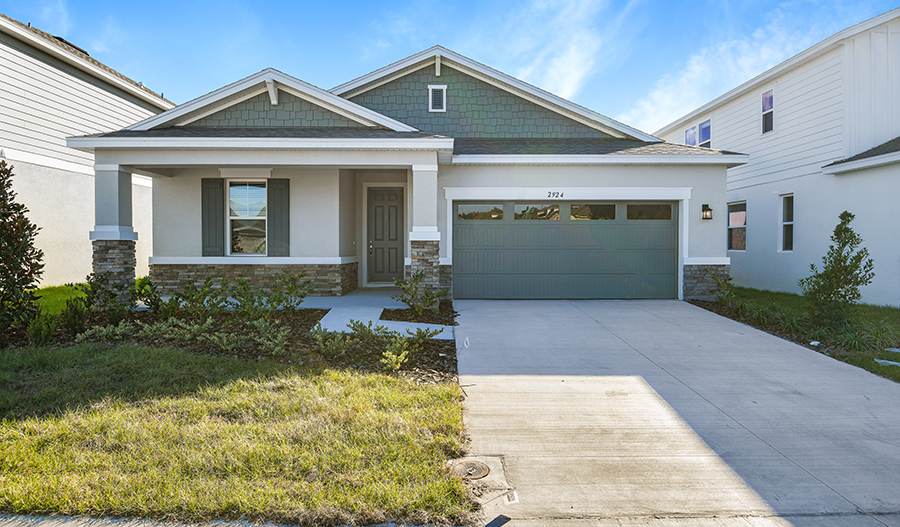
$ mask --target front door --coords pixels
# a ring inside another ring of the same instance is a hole
[[[370,188],[368,192],[367,249],[367,266],[368,282],[385,282],[392,283],[395,278],[403,279],[404,243],[403,231],[404,227],[403,216],[403,191],[399,188]]]

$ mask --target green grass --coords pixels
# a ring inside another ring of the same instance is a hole
[[[64,286],[52,286],[41,288],[35,293],[40,297],[37,302],[41,307],[43,311],[51,314],[58,315],[65,307],[67,299],[84,295],[81,292],[71,287],[63,285]]]
[[[816,333],[811,329],[806,329],[801,338],[806,342],[814,340],[825,340],[831,356],[887,378],[900,382],[900,366],[884,365],[875,362],[874,358],[900,362],[900,353],[884,351],[886,347],[900,347],[900,307],[861,304],[857,306],[859,329],[837,334]],[[735,299],[750,305],[758,312],[767,312],[767,307],[776,306],[786,313],[795,317],[802,317],[807,314],[807,301],[802,295],[753,289],[742,287],[735,287]],[[855,338],[859,345],[859,350],[850,348]]]
[[[128,346],[77,345],[67,348],[5,349],[0,372],[0,511],[16,513],[144,517],[188,521],[235,519],[326,525],[381,522],[393,519],[416,522],[467,522],[471,508],[464,485],[444,470],[446,459],[463,455],[462,412],[458,385],[417,386],[411,381],[383,375],[311,370],[284,364],[188,354],[178,350]]]

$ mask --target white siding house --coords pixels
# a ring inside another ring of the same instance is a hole
[[[45,264],[42,285],[52,285],[81,280],[91,271],[91,245],[85,241],[94,224],[94,155],[66,147],[66,136],[108,132],[156,114],[175,106],[162,97],[92,59],[88,54],[68,43],[30,26],[0,14],[0,154],[15,170],[14,187],[19,201],[29,207],[29,218],[41,228],[36,244],[43,250]],[[137,252],[149,257],[152,237],[151,200],[152,187],[148,178],[135,176],[132,189],[136,227],[141,236],[137,243]],[[137,274],[148,274],[145,263],[137,269]]]
[[[653,134],[668,141],[750,154],[750,163],[728,169],[727,188],[728,210],[713,211],[729,219],[727,242],[735,284],[756,288],[799,292],[798,279],[810,275],[809,264],[820,266],[839,214],[846,209],[857,215],[853,227],[861,235],[875,263],[876,276],[873,284],[863,289],[864,303],[900,305],[900,248],[892,220],[900,190],[900,73],[900,9],[896,9],[838,33],[668,125]]]

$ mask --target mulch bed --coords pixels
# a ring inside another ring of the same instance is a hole
[[[451,300],[444,299],[440,301],[438,311],[429,310],[425,309],[421,315],[417,314],[411,308],[401,309],[384,309],[380,320],[391,321],[409,322],[457,326],[455,319],[458,314],[455,311]]]
[[[310,332],[328,311],[323,309],[300,309],[293,311],[277,311],[271,316],[291,329],[285,354],[279,355],[265,355],[265,358],[281,362],[310,366],[384,373],[379,353],[365,353],[353,348],[336,356],[327,356],[318,352]],[[455,343],[451,340],[430,340],[420,353],[412,354],[402,370],[390,374],[412,379],[420,384],[427,383],[457,382],[457,364]],[[256,348],[238,351],[226,351],[209,342],[183,341],[160,339],[134,338],[123,342],[152,346],[163,346],[179,348],[194,353],[238,357],[250,360],[256,360],[264,358]],[[436,315],[430,312],[420,318],[411,310],[392,310],[397,318],[382,318],[386,320],[396,320],[454,325],[455,312],[450,301],[442,301],[440,312]],[[10,346],[23,347],[28,346],[28,338],[24,327],[17,325],[7,329],[6,344]],[[156,323],[157,317],[147,311],[128,313],[126,320],[148,324]],[[75,344],[75,337],[60,327],[55,333],[54,346],[69,346]],[[240,315],[232,312],[218,313],[215,318],[216,326],[220,327],[234,322]],[[94,313],[87,324],[88,328],[108,324],[104,314]]]

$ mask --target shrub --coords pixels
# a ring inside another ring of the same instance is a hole
[[[398,371],[408,360],[410,344],[410,339],[400,336],[391,339],[386,348],[382,353],[382,357],[380,361],[387,370],[394,371]]]
[[[28,209],[22,204],[16,202],[16,194],[12,189],[13,167],[0,159],[0,346],[5,345],[6,329],[14,323],[26,321],[37,313],[34,292],[43,270],[43,252],[34,246],[35,237],[40,229],[27,218]]]
[[[263,352],[274,355],[283,355],[286,351],[287,342],[290,332],[290,328],[285,326],[277,320],[272,321],[265,319],[248,321],[248,326],[255,331],[252,334],[253,341],[260,347]]]
[[[57,327],[57,318],[51,314],[38,311],[37,315],[32,317],[26,328],[26,333],[30,344],[34,346],[45,346],[51,343]]]
[[[860,287],[871,283],[874,276],[874,265],[866,248],[858,248],[863,240],[849,225],[856,216],[845,210],[839,217],[840,221],[831,236],[832,244],[823,259],[821,272],[814,264],[810,264],[812,276],[798,280],[804,297],[809,301],[810,311],[813,323],[837,330],[853,319],[853,306],[861,299]]]
[[[100,341],[121,341],[133,337],[136,329],[133,323],[123,321],[117,325],[95,326],[80,334],[75,338],[77,344],[87,340]]]
[[[280,273],[273,276],[277,286],[271,289],[254,289],[246,280],[241,278],[228,290],[230,297],[228,305],[253,320],[262,319],[268,319],[277,309],[296,310],[311,290],[311,280],[305,278],[305,273],[296,274]]]
[[[313,339],[317,350],[324,355],[333,357],[342,354],[349,348],[355,345],[356,341],[351,335],[339,332],[330,332],[326,330],[318,323],[311,333]]]
[[[706,274],[712,278],[716,283],[716,288],[709,292],[715,295],[717,302],[727,307],[732,307],[735,300],[735,292],[733,282],[733,277],[729,276],[723,277],[718,274],[707,270]]]
[[[227,280],[220,280],[217,285],[211,277],[207,277],[199,288],[192,282],[186,283],[181,290],[173,295],[175,301],[169,301],[175,304],[186,313],[197,321],[205,321],[214,314],[224,310],[227,306],[227,300],[229,288]]]
[[[437,313],[440,299],[447,296],[448,292],[445,290],[432,291],[421,285],[421,282],[424,277],[424,272],[420,270],[412,274],[408,280],[404,280],[394,279],[395,285],[401,289],[401,293],[397,295],[393,295],[391,298],[402,302],[409,306],[415,313],[421,315],[425,309],[431,309]]]
[[[82,297],[75,297],[66,300],[66,306],[60,315],[60,321],[65,330],[75,337],[87,330],[87,322],[90,316],[91,311]]]

